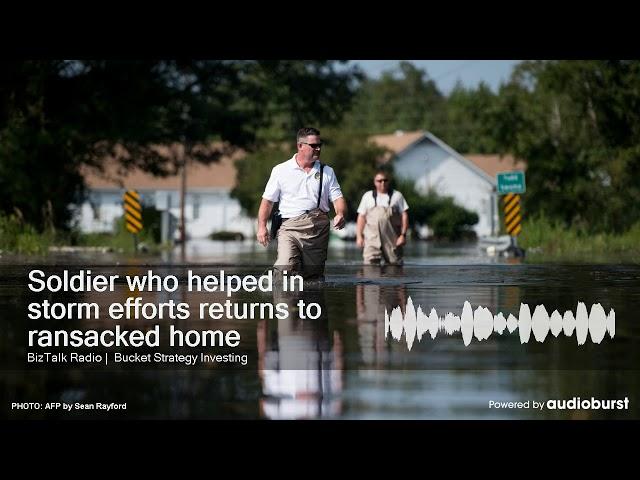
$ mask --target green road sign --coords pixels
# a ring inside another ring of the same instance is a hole
[[[503,172],[497,174],[497,190],[500,195],[511,193],[517,194],[521,194],[525,192],[525,174],[521,171],[514,171],[512,172]]]

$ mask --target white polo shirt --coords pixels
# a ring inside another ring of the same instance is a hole
[[[320,162],[316,161],[308,173],[296,163],[295,154],[292,158],[274,167],[261,198],[274,202],[280,202],[279,207],[282,217],[287,218],[297,217],[306,211],[317,208],[318,195],[319,191]],[[343,196],[334,171],[331,167],[325,164],[323,171],[322,197],[320,203],[320,209],[328,213],[330,209],[329,203],[334,201]]]
[[[387,207],[391,207],[393,214],[398,214],[410,209],[403,195],[399,191],[394,190],[390,199],[387,193],[378,193],[375,200],[373,196],[373,192],[369,191],[364,194],[358,207],[357,212],[362,215],[366,215],[368,211],[376,206],[376,201],[377,199],[377,206]]]

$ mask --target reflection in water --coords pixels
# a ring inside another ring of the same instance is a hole
[[[0,396],[0,418],[154,419],[308,418],[387,419],[640,418],[640,374],[640,324],[636,321],[640,271],[638,266],[582,266],[454,265],[426,267],[406,264],[401,269],[379,268],[364,269],[359,265],[328,266],[328,281],[320,286],[305,284],[305,293],[292,295],[279,292],[273,297],[251,292],[233,296],[237,302],[286,302],[292,314],[288,320],[200,319],[198,315],[179,321],[160,321],[162,338],[172,322],[184,330],[237,329],[242,336],[241,353],[249,354],[250,363],[247,367],[213,364],[186,369],[179,365],[149,365],[111,364],[107,367],[86,365],[32,365],[25,363],[27,334],[29,329],[106,329],[116,323],[106,315],[97,320],[30,320],[25,314],[29,303],[46,300],[63,302],[97,301],[104,312],[109,304],[139,295],[146,302],[188,302],[194,314],[201,302],[225,302],[226,296],[217,292],[129,292],[125,284],[116,284],[116,291],[99,295],[66,293],[39,295],[27,290],[27,271],[37,267],[56,274],[68,265],[0,266]],[[465,348],[460,331],[453,335],[425,335],[408,350],[405,343],[384,337],[384,311],[401,305],[405,316],[408,299],[430,311],[459,313],[465,301],[503,313],[508,323],[500,336],[496,333]],[[589,308],[599,302],[606,313],[615,308],[615,339],[595,344],[588,339],[581,347],[576,346],[576,325],[565,326],[553,312],[575,311],[578,300]],[[489,408],[489,402],[567,400],[575,397],[618,400],[629,398],[629,410],[522,410]],[[127,402],[127,411],[91,411],[11,410],[11,402],[46,402]],[[162,275],[170,273],[186,279],[186,270],[192,268],[201,274],[214,273],[220,266],[153,266],[141,265],[88,265],[98,274],[142,275],[149,268]],[[537,342],[533,321],[537,304],[549,306],[549,332],[544,342]],[[516,325],[521,303],[532,307],[530,342],[521,345]],[[323,315],[314,320],[301,318],[296,306],[299,299],[321,305]],[[259,274],[263,269],[237,266],[224,268],[236,274]],[[126,321],[130,327],[145,329],[156,321]],[[508,318],[512,315],[516,324],[510,330]],[[259,367],[254,363],[259,352]]]
[[[373,283],[376,279],[382,278],[387,274],[402,275],[403,266],[385,266],[381,267],[371,266],[362,266],[356,277],[370,280],[372,284],[356,284],[356,307],[359,343],[363,364],[370,366],[382,366],[387,353],[388,344],[385,333],[385,310],[389,306],[400,305],[403,310],[406,303],[407,295],[405,285],[393,286],[383,286]]]
[[[282,302],[288,304],[289,318],[282,320],[260,320],[258,324],[257,343],[259,362],[259,373],[264,397],[260,401],[260,411],[263,416],[274,419],[290,419],[335,417],[341,415],[342,403],[340,396],[342,389],[343,349],[341,338],[337,330],[330,334],[328,324],[327,308],[324,291],[321,287],[306,287],[304,292],[285,292],[274,288],[274,304]],[[321,313],[318,318],[310,319],[308,313],[315,317],[315,309],[302,311],[298,308],[301,300],[307,306],[313,303],[319,305]]]

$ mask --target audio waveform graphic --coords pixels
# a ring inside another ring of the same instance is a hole
[[[439,332],[444,332],[449,336],[461,331],[464,345],[469,346],[474,336],[479,341],[487,340],[493,332],[501,335],[507,330],[511,335],[517,328],[521,344],[528,343],[532,333],[535,340],[543,343],[550,333],[557,338],[562,331],[567,338],[575,333],[578,345],[584,345],[589,335],[593,344],[600,344],[608,331],[610,338],[615,337],[615,312],[612,308],[607,315],[599,303],[593,304],[589,313],[584,302],[578,302],[575,314],[567,309],[562,316],[556,309],[549,315],[544,305],[537,305],[532,315],[528,304],[520,304],[518,319],[510,313],[506,319],[501,311],[494,316],[488,308],[479,305],[474,311],[469,301],[465,301],[460,317],[448,311],[444,317],[439,316],[435,308],[431,309],[429,315],[425,314],[420,305],[416,310],[410,297],[403,316],[400,306],[393,308],[390,316],[385,307],[385,339],[390,335],[394,339],[400,342],[403,332],[410,351],[415,340],[420,341],[426,333],[434,340]]]

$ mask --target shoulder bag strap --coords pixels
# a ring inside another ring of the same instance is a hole
[[[323,182],[323,174],[324,164],[320,163],[320,181],[318,199],[316,208],[319,208],[320,206],[322,190]]]

